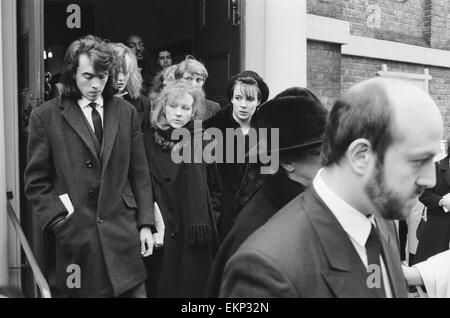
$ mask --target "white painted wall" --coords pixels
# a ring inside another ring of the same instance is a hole
[[[307,73],[306,60],[307,56],[306,31],[306,1],[290,0],[245,0],[245,6],[244,45],[245,55],[243,64],[245,69],[253,70],[259,73],[267,83],[270,89],[270,96],[272,97],[289,87],[296,86],[306,87],[307,81]]]
[[[4,129],[5,151],[1,154],[5,154],[6,180],[6,191],[12,191],[14,199],[10,202],[20,220],[20,186],[19,151],[18,102],[17,53],[17,35],[16,0],[2,0],[2,11],[1,15],[2,27],[2,45],[9,49],[3,50],[3,93]],[[20,244],[17,238],[15,230],[9,222],[8,233],[8,256],[10,268],[18,268],[20,265]],[[20,288],[21,284],[21,271],[17,269],[9,270],[9,277],[10,285],[15,287]]]
[[[6,207],[6,181],[5,158],[5,138],[4,121],[5,93],[6,87],[2,76],[0,76],[0,286],[9,285],[8,238],[8,221]],[[0,74],[3,74],[3,55],[6,48],[3,42],[4,25],[3,14],[3,9],[5,4],[2,0],[0,3],[0,16],[2,17],[0,25],[0,34],[2,38],[0,42]]]

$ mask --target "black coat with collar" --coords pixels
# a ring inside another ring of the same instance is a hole
[[[242,210],[233,227],[222,243],[216,256],[213,265],[208,281],[206,293],[206,297],[218,297],[219,295],[223,272],[227,262],[245,240],[255,231],[264,224],[278,211],[306,189],[301,184],[296,182],[281,174],[277,175],[267,176],[262,186]]]
[[[79,297],[88,297],[117,296],[143,282],[147,276],[146,270],[140,254],[139,226],[154,224],[153,203],[150,179],[137,112],[132,105],[120,98],[114,97],[105,101],[104,109],[103,145],[101,149],[81,109],[76,101],[65,97],[58,97],[36,108],[31,115],[28,148],[28,164],[25,171],[25,192],[33,207],[33,212],[44,229],[56,218],[68,212],[58,196],[67,193],[74,207],[74,212],[62,224],[58,224],[54,229],[57,247],[56,256],[57,283],[59,287],[70,296]],[[67,267],[72,264],[79,265],[81,273],[81,288],[68,289],[66,285]]]
[[[450,179],[449,156],[436,163],[436,184],[434,188],[426,190],[419,200],[427,207],[427,221],[424,226],[421,237],[420,237],[415,257],[414,258],[414,263],[418,263],[427,259],[432,256],[449,249],[450,237],[450,213],[445,213],[443,208],[439,206],[439,202],[446,194],[450,193]]]
[[[214,254],[217,250],[217,233],[215,221],[220,200],[221,186],[215,164],[197,163],[173,163],[170,150],[164,151],[155,141],[152,128],[144,132],[144,142],[151,174],[154,201],[158,202],[165,225],[164,247],[156,250],[153,256],[149,257],[147,264],[149,275],[149,279],[147,283],[150,297],[188,298],[197,297],[203,297],[209,272],[212,264]],[[187,216],[192,214],[200,215],[203,220],[209,221],[213,234],[215,246],[192,246],[188,245]]]
[[[220,297],[254,297],[295,298],[299,297],[312,298],[359,297],[378,298],[376,289],[369,289],[367,285],[367,272],[365,267],[348,236],[332,213],[318,196],[313,187],[309,187],[305,192],[293,200],[246,240],[226,265]],[[403,276],[398,249],[398,243],[393,223],[377,220],[382,245],[386,255],[384,260],[390,280],[393,297],[407,297],[406,282]]]
[[[217,164],[223,188],[220,210],[221,213],[218,224],[219,238],[222,241],[231,229],[237,218],[241,210],[262,185],[265,176],[260,174],[260,165],[257,163],[249,163],[247,159],[244,163],[221,163]],[[233,117],[233,106],[228,106],[220,111],[213,117],[204,122],[205,129],[212,128],[217,128],[223,133],[223,158],[226,162],[227,154],[227,144],[234,142],[226,139],[226,131],[228,128],[237,129],[241,127]],[[251,120],[251,127],[257,129],[258,127],[258,114],[256,111]],[[237,151],[237,147],[234,143],[234,155]]]

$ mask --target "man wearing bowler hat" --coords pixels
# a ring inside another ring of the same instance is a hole
[[[357,84],[345,93],[335,104],[329,115],[324,135],[322,161],[324,168],[319,171],[306,191],[290,202],[247,239],[226,264],[220,295],[226,297],[361,297],[375,298],[407,297],[406,285],[401,268],[397,239],[392,220],[406,218],[426,188],[433,187],[436,181],[433,158],[439,153],[443,129],[442,117],[437,106],[428,94],[416,86],[405,81],[382,78],[376,78]]]
[[[261,187],[243,209],[231,231],[224,240],[217,254],[210,274],[206,293],[206,297],[218,297],[224,268],[226,263],[244,241],[257,229],[261,226],[280,209],[305,190],[320,167],[320,155],[322,139],[328,112],[315,95],[305,88],[294,87],[284,91],[263,105],[259,111],[259,118],[261,122],[260,129],[266,129],[279,128],[279,149],[271,149],[272,153],[277,152],[281,163],[277,171],[266,177]]]

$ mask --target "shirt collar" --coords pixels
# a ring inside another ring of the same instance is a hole
[[[88,107],[88,106],[92,101],[89,100],[83,96],[78,101],[78,105],[79,103],[80,107],[84,109],[84,108]],[[97,100],[93,101],[98,105],[96,106],[102,108],[104,104],[104,101],[102,96],[100,96]]]
[[[338,196],[325,182],[321,176],[323,169],[321,169],[317,174],[313,181],[313,186],[317,193],[335,216],[346,233],[361,246],[365,246],[371,230],[371,224],[374,223],[374,216],[367,217],[363,214],[354,208]]]

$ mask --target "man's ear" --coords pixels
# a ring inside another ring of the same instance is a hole
[[[280,166],[283,167],[283,168],[286,172],[291,173],[295,172],[295,168],[292,164],[288,163],[286,163],[280,162]]]
[[[347,149],[346,153],[346,157],[350,165],[355,172],[360,175],[364,175],[367,170],[370,167],[373,156],[372,146],[370,141],[364,138],[354,140]]]

